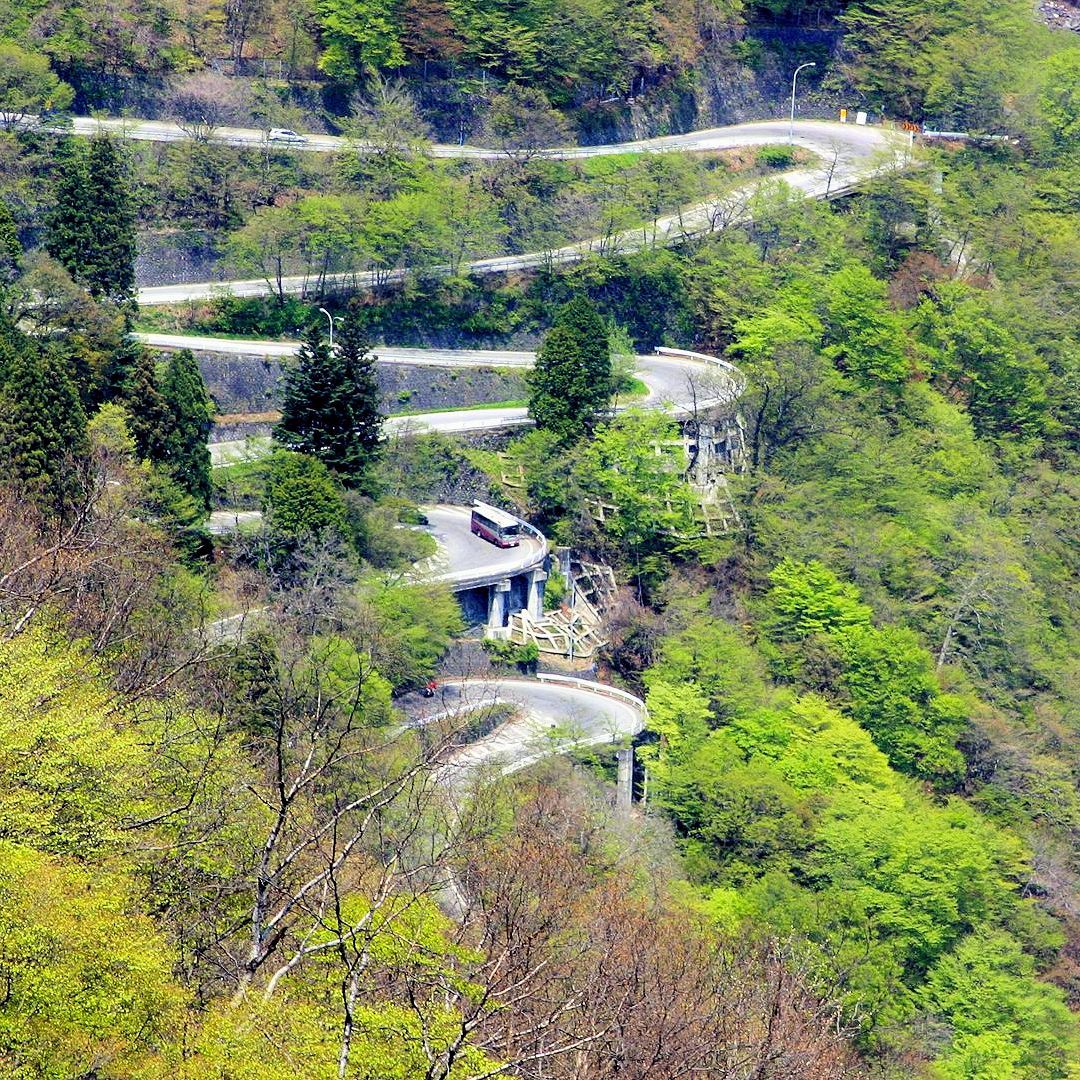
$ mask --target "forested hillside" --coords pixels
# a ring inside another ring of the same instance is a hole
[[[1078,1080],[1080,1060],[1080,39],[1042,26],[1021,0],[613,0],[252,0],[0,1],[0,1074],[21,1080],[679,1080]],[[556,158],[543,150],[782,114],[799,63],[799,115],[868,110],[871,122],[787,141],[787,125],[715,148],[628,145],[607,156]],[[74,133],[66,117],[93,109],[176,122],[154,140]],[[144,286],[187,283],[189,300],[150,306]],[[451,157],[432,140],[489,146],[489,157]],[[967,133],[947,140],[895,129],[895,120]],[[437,380],[450,407],[412,408]],[[343,135],[325,148],[282,128]],[[492,273],[490,256],[539,256]],[[254,128],[254,142],[223,136],[232,123]],[[240,294],[203,278],[250,278]],[[151,348],[147,331],[185,335]]]

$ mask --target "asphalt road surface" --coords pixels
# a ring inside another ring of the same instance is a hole
[[[425,706],[432,716],[480,708],[501,701],[518,706],[521,714],[498,727],[493,733],[460,749],[445,768],[449,784],[461,782],[483,766],[507,773],[529,766],[547,755],[574,746],[619,742],[626,736],[638,733],[645,724],[644,704],[629,694],[622,694],[600,684],[578,679],[543,680],[499,678],[488,680],[471,679],[444,683]],[[424,723],[422,715],[413,722]]]
[[[676,414],[730,400],[739,392],[727,369],[692,356],[643,355],[636,358],[636,375],[649,389],[646,400],[632,403],[653,407],[664,407]],[[527,351],[433,349],[377,347],[375,351],[380,363],[447,368],[531,368],[535,362],[535,353]],[[388,431],[427,430],[456,433],[527,424],[526,409],[509,407],[493,409],[468,409],[391,418],[387,426]],[[156,333],[133,335],[150,347],[169,349],[189,348],[194,351],[258,357],[287,357],[296,354],[300,343],[231,339]]]
[[[518,547],[500,548],[473,534],[470,527],[471,509],[462,506],[439,505],[421,508],[429,521],[428,530],[439,544],[439,552],[418,569],[434,580],[448,583],[458,588],[465,588],[507,579],[530,569],[541,566],[547,554],[547,545],[532,534],[523,533]]]
[[[560,160],[567,160],[632,153],[683,152],[705,152],[788,141],[788,120],[777,120],[716,127],[687,133],[619,143],[588,146],[557,147],[541,151],[538,156]],[[268,140],[268,132],[262,129],[221,126],[211,131],[209,140],[232,146],[289,151],[335,153],[352,147],[363,151],[366,145],[337,136],[313,133],[302,135],[302,142]],[[191,135],[175,122],[126,118],[72,117],[69,129],[79,135],[107,134],[140,141],[177,142],[189,139]],[[828,134],[835,131],[848,152],[860,154],[869,153],[879,145],[880,129],[815,121],[796,121],[794,128],[795,143],[819,152],[824,144],[831,153]],[[431,156],[441,158],[493,160],[509,156],[514,152],[499,148],[451,144],[433,144],[427,149]],[[39,122],[34,116],[23,120],[24,126],[33,127]],[[48,130],[67,131],[62,125],[46,126]]]

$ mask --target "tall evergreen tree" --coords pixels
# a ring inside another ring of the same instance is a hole
[[[125,165],[119,154],[115,140],[103,137],[91,139],[88,154],[88,172],[93,204],[93,240],[91,265],[87,272],[88,287],[95,294],[119,300],[130,297],[134,288],[136,247],[135,214]]]
[[[191,351],[184,349],[171,354],[161,373],[158,387],[166,412],[166,430],[163,442],[164,462],[178,483],[205,508],[209,507],[211,494],[210,459],[207,442],[212,423],[212,404],[196,361]]]
[[[105,137],[95,137],[86,153],[67,145],[60,156],[54,206],[47,218],[46,249],[95,297],[121,300],[130,296],[134,286],[134,263],[136,251],[135,217],[125,169],[113,141]]]
[[[85,284],[84,271],[92,261],[93,228],[90,183],[86,155],[73,139],[63,139],[58,143],[55,158],[57,180],[53,190],[54,202],[46,217],[45,247],[49,254],[64,266],[76,281]]]
[[[342,322],[338,356],[341,372],[335,411],[340,418],[340,432],[338,456],[341,465],[335,466],[348,486],[370,492],[372,482],[371,468],[380,454],[383,417],[376,367],[377,357],[371,352],[362,327],[353,321]]]
[[[612,391],[612,367],[608,330],[593,304],[584,295],[579,295],[561,308],[538,353],[536,366],[529,379],[531,392],[528,412],[539,428],[551,430],[565,442],[587,432],[610,403]]]
[[[170,414],[158,388],[154,361],[150,352],[136,341],[126,337],[110,356],[103,373],[102,400],[115,402],[124,407],[128,415],[128,429],[134,441],[140,458],[157,462],[163,462],[166,456],[165,441],[170,424]]]
[[[343,323],[338,348],[331,350],[318,327],[313,327],[306,336],[295,364],[286,372],[281,421],[275,430],[275,437],[283,446],[319,458],[350,487],[365,489],[371,484],[370,467],[378,453],[382,419],[374,356],[369,351],[360,329]]]
[[[61,513],[79,489],[77,463],[87,448],[86,417],[78,393],[61,358],[38,347],[36,343],[14,341],[8,336],[0,344],[0,473],[18,485],[43,508]]]

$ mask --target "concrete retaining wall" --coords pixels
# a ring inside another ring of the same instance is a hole
[[[527,396],[522,371],[490,368],[441,368],[424,365],[394,365],[378,366],[378,378],[384,409],[389,413],[408,411],[426,411],[521,399]],[[218,412],[222,414],[261,413],[279,409],[283,367],[280,359],[249,355],[201,353],[196,357]]]

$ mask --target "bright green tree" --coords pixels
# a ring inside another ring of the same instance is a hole
[[[404,54],[399,40],[400,30],[397,7],[388,0],[364,0],[360,3],[346,3],[341,0],[320,0],[317,10],[327,45],[319,61],[320,68],[333,79],[346,83],[360,80],[369,73],[384,69],[399,68],[404,62]]]
[[[611,355],[607,327],[594,306],[582,293],[560,309],[537,355],[536,366],[529,378],[530,388],[529,414],[540,428],[554,431],[563,441],[570,441],[588,432],[609,405],[612,391]]]
[[[916,334],[930,351],[935,377],[946,391],[963,393],[976,431],[983,436],[1026,440],[1038,438],[1044,431],[1047,421],[1049,372],[1045,360],[995,311],[992,299],[960,283],[943,282],[936,285],[933,297],[922,302],[916,313]]]
[[[904,326],[889,305],[885,283],[876,279],[866,267],[858,263],[852,263],[826,278],[821,307],[825,330],[824,353],[847,375],[861,386],[896,390],[904,384],[910,365],[905,352]]]
[[[296,539],[328,529],[342,529],[346,519],[346,506],[339,487],[325,464],[317,458],[290,451],[278,450],[272,454],[267,464],[265,490],[263,503],[269,527],[276,535],[289,539]]]
[[[46,57],[29,52],[11,40],[0,42],[0,122],[6,125],[20,123],[28,117],[44,112],[64,110],[72,103],[73,90],[52,72]]]
[[[163,460],[178,483],[204,507],[209,508],[211,494],[210,459],[207,442],[213,419],[212,404],[196,360],[191,351],[185,349],[171,353],[159,374],[158,387],[166,413],[166,428],[163,443]]]
[[[586,446],[575,471],[579,484],[588,497],[598,500],[605,507],[603,530],[630,552],[640,555],[663,543],[663,533],[689,537],[694,531],[694,501],[692,493],[684,478],[687,462],[675,425],[658,411],[630,410],[602,429]]]
[[[0,980],[6,989],[0,1015],[0,1057],[6,1074],[13,1077],[165,1076],[159,1050],[179,1029],[187,995],[171,977],[173,958],[167,941],[147,917],[138,915],[135,884],[114,870],[65,863],[21,845],[0,839]]]

